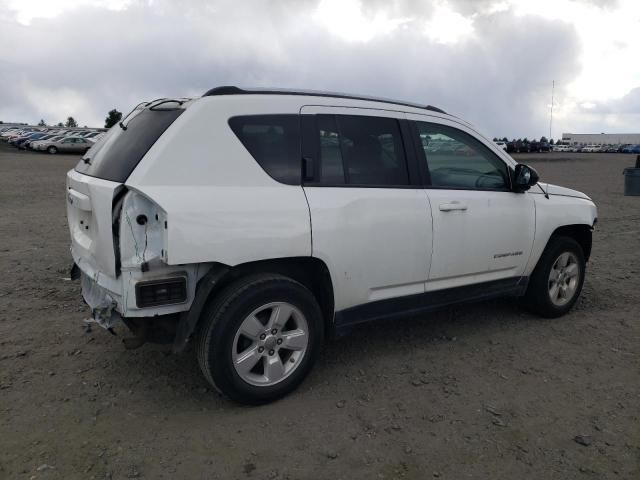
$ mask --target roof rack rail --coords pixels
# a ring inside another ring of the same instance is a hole
[[[301,95],[350,99],[389,103],[423,109],[449,115],[445,111],[437,107],[429,105],[422,105],[409,102],[370,96],[346,94],[344,93],[328,92],[311,90],[280,89],[262,89],[258,88],[244,89],[234,86],[220,86],[211,89],[204,93],[203,97],[209,96],[228,95],[259,94]]]

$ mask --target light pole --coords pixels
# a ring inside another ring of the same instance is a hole
[[[553,80],[552,83],[552,89],[551,102],[550,113],[549,134],[549,141],[551,140],[552,136],[552,126],[553,114],[554,94],[555,80]]]

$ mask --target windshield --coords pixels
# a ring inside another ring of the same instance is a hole
[[[74,169],[78,172],[95,177],[122,183],[126,180],[147,152],[173,122],[183,113],[185,109],[156,110],[144,109],[130,118],[125,124],[124,128],[119,125],[112,127],[107,134],[98,141],[92,149],[88,151]]]

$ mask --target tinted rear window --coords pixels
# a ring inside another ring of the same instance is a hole
[[[184,111],[183,109],[163,110],[144,109],[129,120],[125,120],[126,130],[118,126],[113,127],[83,158],[77,165],[75,170],[84,174],[103,179],[123,183],[128,178],[142,158],[164,132]]]
[[[301,178],[301,165],[299,116],[294,114],[284,115],[258,115],[234,117],[229,120],[230,127],[245,147],[259,164],[273,179],[286,184],[299,185]]]

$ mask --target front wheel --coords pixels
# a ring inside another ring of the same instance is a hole
[[[58,150],[57,149],[55,146],[50,146],[47,150],[49,154],[56,154]]]
[[[583,285],[586,265],[582,248],[573,238],[561,236],[551,237],[551,239],[532,274],[524,299],[525,306],[530,310],[546,318],[555,318],[563,315],[571,309],[579,297]]]
[[[198,338],[197,355],[201,369],[209,382],[220,391],[231,399],[244,404],[263,404],[280,398],[292,391],[302,382],[314,364],[323,341],[323,323],[321,311],[313,294],[301,284],[287,277],[274,274],[258,274],[241,279],[224,289],[204,312]]]

